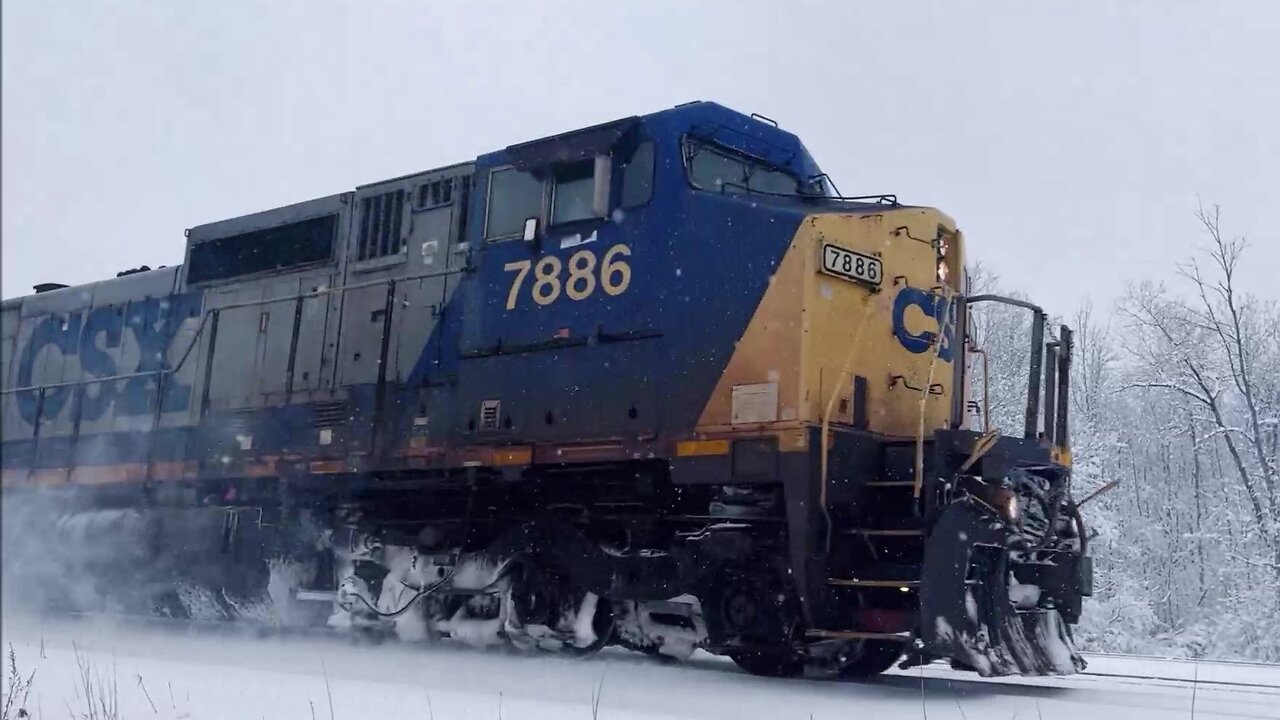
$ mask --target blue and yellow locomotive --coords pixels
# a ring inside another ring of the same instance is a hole
[[[677,657],[703,647],[760,674],[792,674],[813,663],[858,676],[939,657],[986,674],[1071,673],[1083,665],[1069,638],[1092,580],[1082,519],[1071,497],[1067,429],[1070,330],[1051,335],[1035,306],[1025,426],[1015,438],[977,426],[982,407],[968,397],[969,307],[1011,299],[965,296],[964,238],[948,215],[885,197],[841,198],[798,139],[769,121],[701,101],[509,147],[459,164],[188,230],[185,263],[77,287],[49,284],[3,305],[3,476],[7,551],[6,591],[53,607],[334,625],[422,640],[444,636],[584,653],[611,644]]]

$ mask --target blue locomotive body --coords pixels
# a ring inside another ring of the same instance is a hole
[[[657,454],[664,432],[689,434],[790,239],[811,208],[787,196],[689,193],[680,142],[688,134],[706,137],[807,178],[819,172],[797,138],[765,123],[701,103],[490,153],[464,165],[370,186],[351,193],[192,229],[187,264],[6,302],[6,427],[3,458],[8,483],[99,475],[140,480],[173,474],[238,476],[270,462],[343,461],[342,471],[371,471],[450,462],[467,445],[625,440],[630,453]],[[578,188],[591,189],[595,150],[627,157],[613,170],[609,211],[597,215]],[[512,207],[489,209],[492,184],[509,178]],[[526,215],[543,218],[536,249],[520,237]],[[497,398],[497,418],[481,418],[482,404]],[[559,182],[555,173],[581,173]]]
[[[190,229],[184,264],[75,287],[47,286],[3,305],[3,475],[6,498],[54,508],[54,524],[32,511],[11,525],[84,575],[128,577],[114,592],[117,604],[172,614],[238,616],[264,603],[277,621],[296,622],[320,605],[332,624],[476,638],[475,626],[517,644],[554,644],[580,651],[613,642],[656,653],[700,647],[727,653],[754,673],[789,673],[815,658],[862,675],[896,662],[909,640],[986,673],[1072,672],[1079,664],[1066,630],[1089,587],[1081,521],[1070,500],[1065,407],[1070,331],[1049,343],[1044,411],[1032,402],[1024,438],[967,431],[962,236],[947,215],[883,198],[839,198],[798,138],[770,122],[703,102],[506,147],[469,162],[362,186],[357,190]],[[1037,606],[1014,613],[1005,566],[1042,590]],[[959,574],[994,573],[978,618]],[[973,548],[993,520],[1011,554],[992,559]],[[973,529],[972,543],[932,537],[934,527]],[[135,539],[128,553],[87,553],[87,549]],[[1030,399],[1038,398],[1042,360],[1034,360]],[[1022,525],[1023,503],[1043,521]]]

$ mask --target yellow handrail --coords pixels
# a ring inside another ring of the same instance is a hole
[[[921,493],[923,482],[923,444],[925,420],[928,399],[936,367],[951,320],[951,306],[955,293],[953,289],[944,285],[941,289],[945,300],[942,316],[939,325],[939,332],[935,340],[937,347],[930,362],[927,378],[921,393],[919,419],[916,438],[914,498],[918,500]]]
[[[829,552],[831,543],[832,523],[827,506],[828,462],[829,445],[828,438],[831,416],[845,377],[849,375],[859,347],[861,337],[872,314],[874,295],[869,295],[866,299],[861,317],[852,336],[849,349],[840,372],[836,377],[833,390],[826,404],[822,420],[820,466],[821,481],[820,490],[820,506],[826,522],[826,547]]]

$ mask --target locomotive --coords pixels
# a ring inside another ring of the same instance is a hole
[[[48,608],[345,628],[350,632],[422,642],[443,638],[585,655],[609,645],[675,658],[706,649],[761,675],[792,675],[817,664],[854,677],[941,658],[984,675],[1072,673],[1084,667],[1070,637],[1092,578],[1084,521],[1071,495],[1068,430],[1071,330],[1050,328],[1042,308],[1006,297],[965,294],[964,236],[945,213],[885,196],[842,197],[796,136],[766,118],[700,101],[507,147],[466,162],[187,230],[183,265],[134,271],[76,288],[49,282],[1,306],[6,600]],[[1008,435],[987,426],[984,403],[973,398],[977,361],[970,308],[979,303],[1010,303],[1032,313],[1025,426]]]

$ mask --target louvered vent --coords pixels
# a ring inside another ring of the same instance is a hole
[[[383,194],[364,198],[361,204],[361,222],[358,240],[357,260],[364,260],[398,254],[402,247],[401,232],[404,207],[404,190],[397,190]]]
[[[480,427],[481,431],[497,430],[499,425],[500,405],[500,400],[486,400],[482,402],[480,412]]]
[[[312,403],[312,422],[315,427],[332,427],[345,424],[348,419],[348,410],[346,404],[338,400]]]
[[[447,205],[453,203],[455,178],[442,178],[425,183],[418,188],[417,207],[421,209],[430,209]]]

